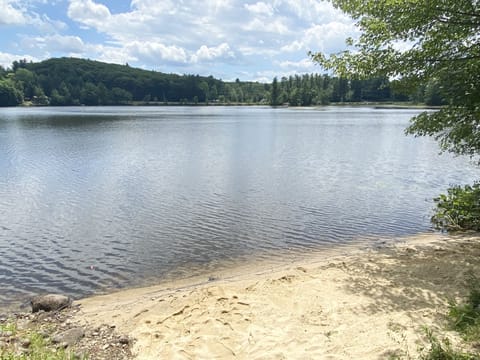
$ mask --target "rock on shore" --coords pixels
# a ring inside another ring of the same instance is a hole
[[[31,299],[32,312],[35,313],[42,310],[47,312],[60,310],[69,307],[72,303],[72,299],[68,296],[57,294],[49,294],[37,296]]]

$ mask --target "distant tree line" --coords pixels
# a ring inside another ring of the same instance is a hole
[[[439,93],[440,88],[438,83],[427,84],[420,87],[413,93],[405,91],[400,81],[390,81],[386,78],[374,78],[363,80],[349,80],[327,75],[309,74],[286,77],[282,77],[280,81],[274,77],[271,88],[270,103],[275,106],[285,104],[297,106],[326,105],[330,103],[349,103],[372,102],[406,102],[423,103],[434,106],[445,104]]]
[[[276,77],[271,84],[255,82],[226,82],[209,76],[168,74],[134,68],[127,65],[110,64],[89,60],[73,58],[55,58],[36,63],[24,60],[14,61],[10,69],[0,68],[0,106],[14,106],[27,102],[37,105],[65,106],[70,105],[119,105],[136,103],[155,104],[259,104],[302,106],[326,104],[333,102],[349,102],[416,101],[421,102],[433,100],[432,106],[442,102],[435,91],[439,84],[432,84],[412,95],[394,91],[391,82],[386,79],[355,80],[351,81],[319,74],[285,77],[279,81]]]

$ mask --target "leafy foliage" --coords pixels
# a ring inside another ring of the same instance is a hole
[[[15,106],[21,104],[23,100],[23,96],[20,90],[18,90],[10,80],[0,80],[0,106]]]
[[[388,79],[382,78],[375,78],[350,81],[346,79],[316,74],[306,74],[301,76],[297,75],[288,77],[284,77],[279,81],[272,83],[272,97],[271,104],[278,105],[286,103],[295,106],[325,105],[332,102],[336,103],[341,102],[379,102],[415,100],[407,94],[396,92],[392,89],[391,83]]]
[[[473,230],[480,231],[480,183],[476,182],[473,186],[467,185],[463,187],[457,186],[450,188],[446,194],[441,194],[438,198],[434,199],[437,207],[436,212],[432,218],[432,222],[436,228],[443,230]]]
[[[72,58],[56,58],[37,63],[17,62],[11,67],[15,69],[18,87],[24,91],[26,98],[32,98],[36,87],[40,88],[50,100],[52,105],[108,105],[123,104],[135,101],[147,101],[167,103],[192,102],[196,99],[200,102],[205,103],[211,101],[242,103],[257,103],[266,100],[268,88],[263,84],[255,82],[225,82],[209,76],[168,74],[134,68],[127,65],[108,64],[96,61]]]
[[[211,103],[232,104],[262,104],[281,105],[287,103],[293,106],[308,106],[333,102],[390,101],[423,100],[423,88],[416,100],[408,94],[394,91],[389,80],[383,77],[360,80],[351,80],[316,74],[296,75],[279,79],[275,78],[271,84],[264,84],[256,82],[225,82],[209,76],[164,74],[159,72],[142,70],[126,66],[72,58],[51,59],[37,63],[30,63],[26,61],[14,62],[10,73],[4,70],[4,76],[10,77],[10,83],[26,100],[38,105],[118,105],[129,104],[133,102],[154,103],[206,104]],[[432,87],[429,94],[433,97],[438,96],[438,87]],[[17,102],[8,102],[9,106],[19,104]],[[6,101],[0,100],[4,106]]]

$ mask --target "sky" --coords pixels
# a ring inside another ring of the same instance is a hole
[[[233,80],[269,82],[276,76],[280,77],[304,73],[323,72],[321,68],[310,60],[307,51],[333,53],[345,49],[345,38],[358,36],[352,20],[334,8],[328,1],[302,0],[247,1],[227,0],[205,0],[201,1],[173,0],[0,0],[0,66],[9,67],[14,60],[25,59],[35,62],[54,57],[77,57],[120,64],[168,73],[209,75],[228,81]]]

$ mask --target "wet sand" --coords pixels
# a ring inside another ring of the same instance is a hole
[[[114,325],[118,331],[134,338],[133,352],[138,359],[323,359],[374,359],[387,358],[391,355],[416,356],[425,342],[423,326],[445,333],[445,313],[448,307],[448,300],[464,296],[463,281],[468,270],[480,275],[480,235],[445,236],[434,233],[387,242],[384,247],[373,249],[358,245],[339,251],[313,253],[292,262],[286,259],[284,265],[262,263],[246,264],[221,273],[144,288],[133,289],[82,299],[76,303],[81,306],[75,320],[87,326]],[[458,341],[452,333],[454,343]]]

